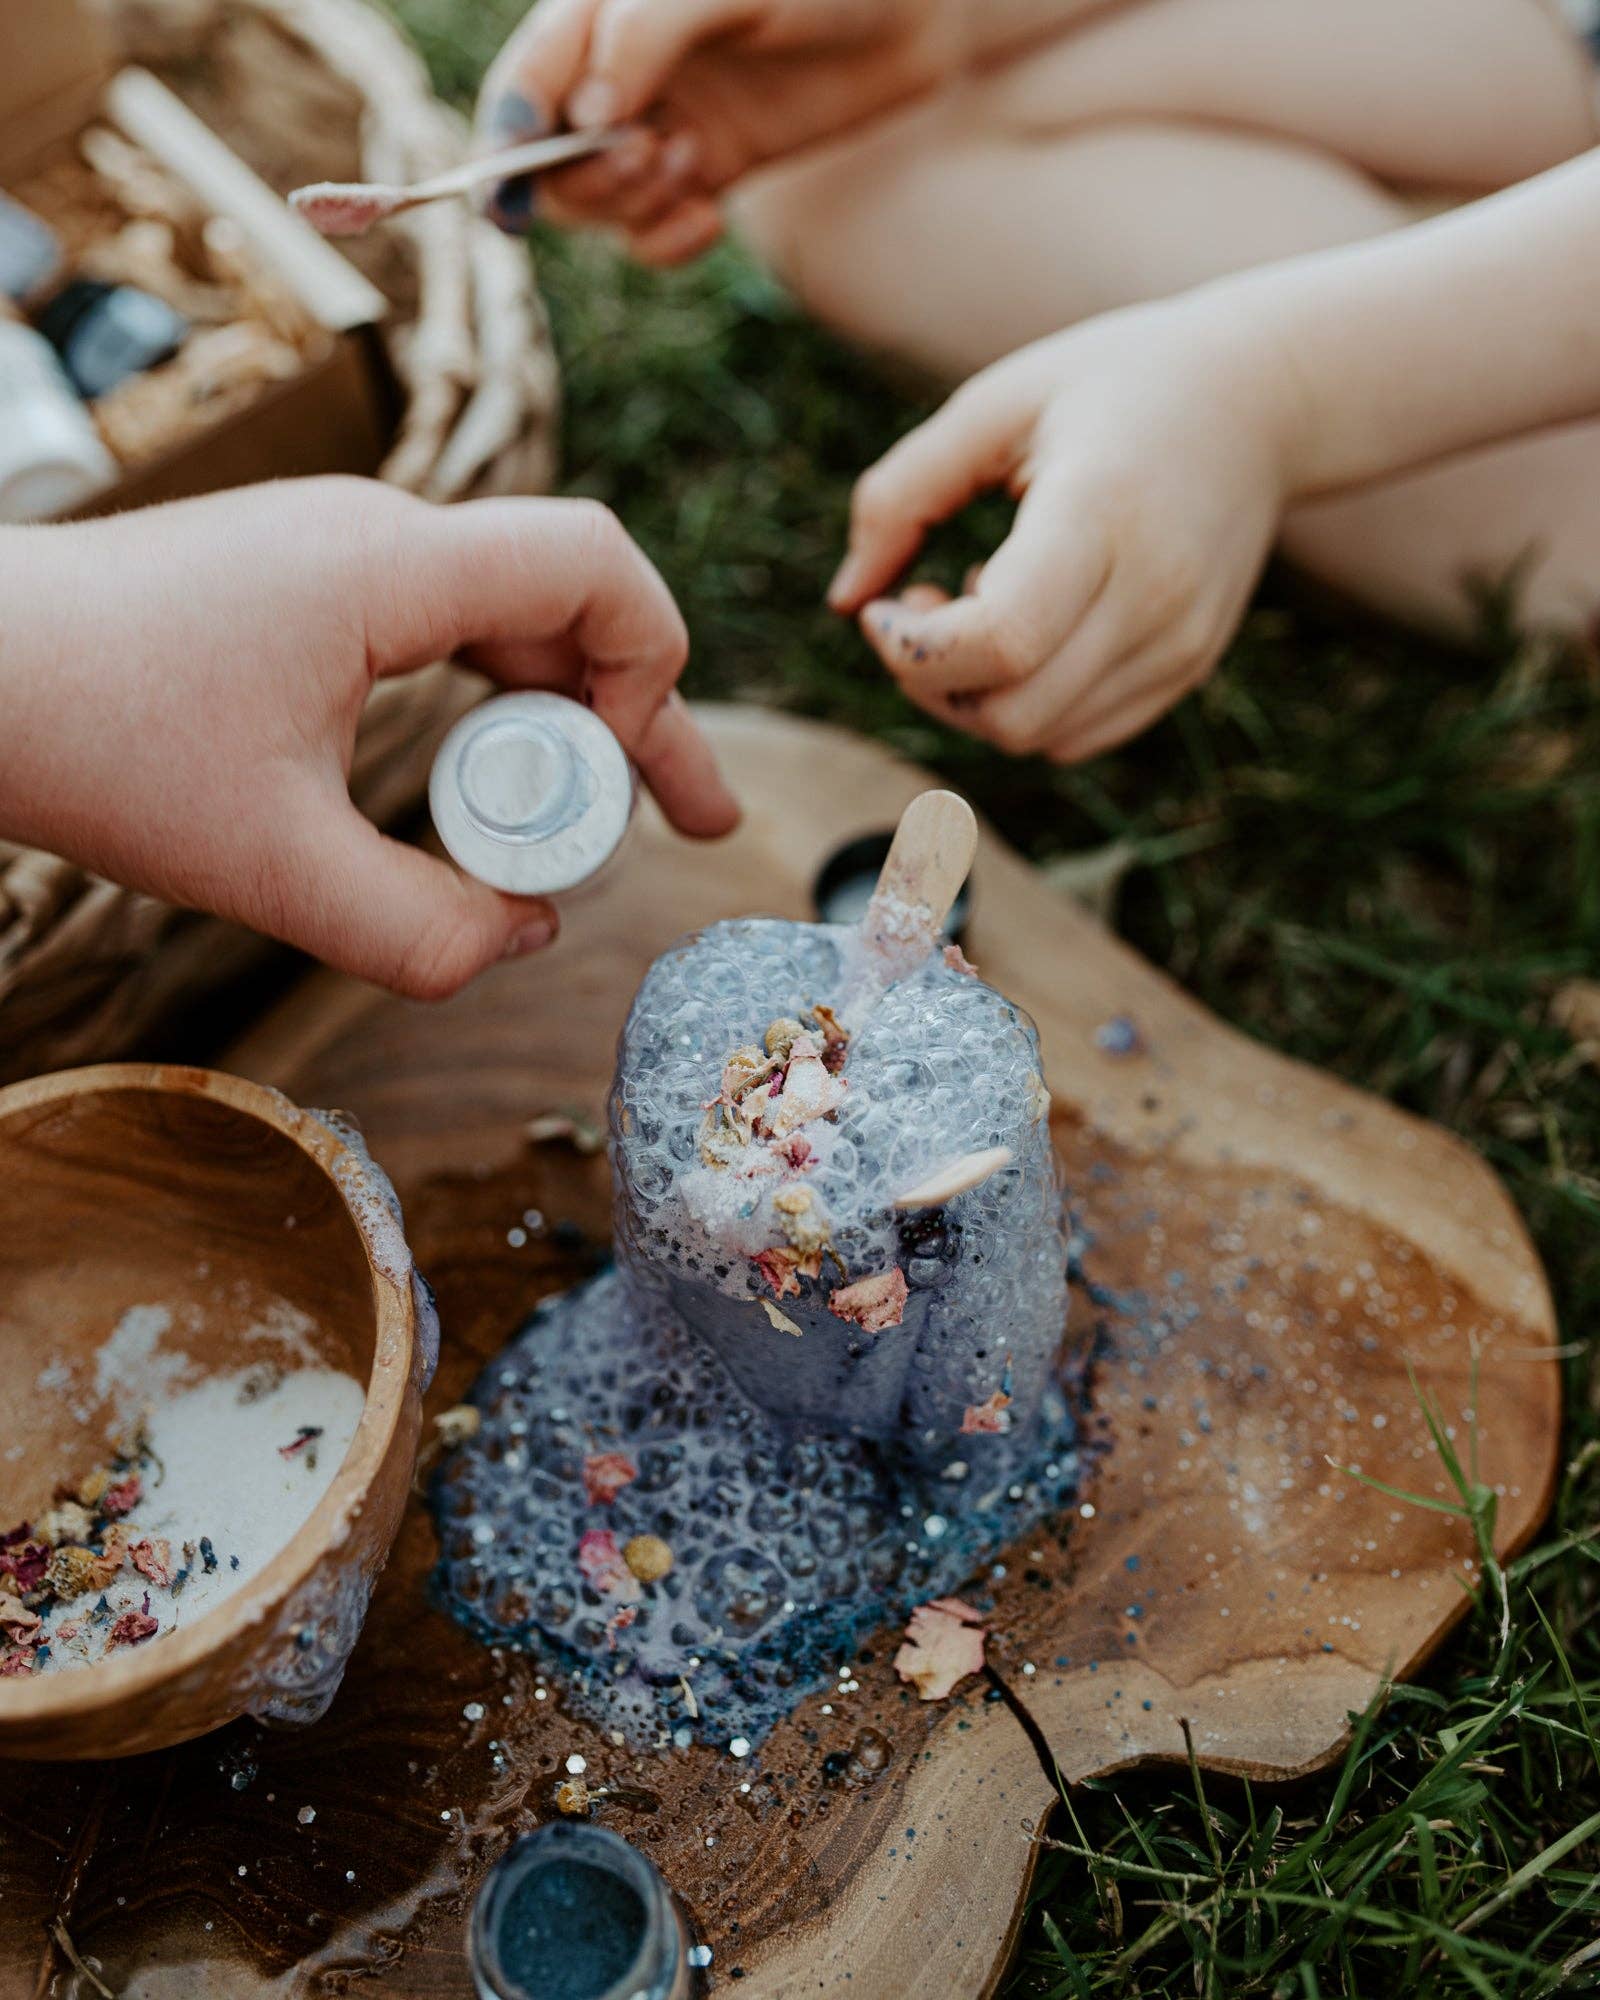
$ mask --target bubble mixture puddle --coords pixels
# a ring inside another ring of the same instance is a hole
[[[715,925],[668,951],[648,972],[623,1031],[611,1106],[617,1264],[593,1282],[542,1307],[477,1382],[482,1427],[436,1478],[433,1497],[443,1550],[436,1582],[446,1607],[482,1640],[534,1651],[569,1673],[574,1709],[642,1743],[658,1741],[667,1715],[711,1741],[760,1737],[872,1631],[954,1587],[1005,1544],[1072,1498],[1077,1472],[1073,1402],[1060,1362],[1067,1309],[1066,1236],[1035,1030],[1019,1008],[937,952],[872,1000],[840,1052],[828,1006],[851,987],[859,934],[847,928],[752,919]],[[965,1154],[1008,1147],[1010,1162],[939,1207],[896,1211],[893,1200]]]

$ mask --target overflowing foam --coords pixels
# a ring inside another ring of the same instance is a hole
[[[663,955],[646,976],[623,1032],[611,1105],[617,1269],[540,1311],[478,1382],[483,1426],[436,1487],[444,1600],[480,1637],[544,1652],[570,1666],[578,1703],[637,1736],[674,1724],[758,1734],[874,1627],[957,1585],[981,1562],[1070,1495],[1075,1477],[1072,1412],[1057,1371],[1066,1313],[1066,1246],[1035,1031],[995,990],[931,953],[857,1017],[829,1108],[799,1121],[800,1149],[781,1113],[795,1059],[772,1072],[772,1143],[719,1150],[716,1106],[730,1052],[760,1050],[769,1027],[831,1003],[848,977],[853,931],[757,919],[715,926]],[[960,1156],[1006,1147],[1010,1162],[939,1208],[897,1213],[893,1199]],[[645,1534],[672,1549],[671,1571],[642,1583],[614,1554]],[[827,1245],[795,1270],[757,1261],[769,1246],[794,1242],[797,1212]],[[636,1474],[596,1501],[586,1489],[585,1459],[619,1452]],[[695,1699],[670,1708],[660,1693],[685,1681]],[[852,1307],[860,1280],[877,1308]],[[816,1043],[791,1045],[809,1063]]]

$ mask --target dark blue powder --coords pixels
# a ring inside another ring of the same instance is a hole
[[[510,1892],[497,1928],[496,1953],[502,1974],[536,2000],[596,2000],[616,1987],[630,1972],[639,1954],[647,1922],[645,1907],[635,1890],[613,1872],[562,1856],[535,1868]]]

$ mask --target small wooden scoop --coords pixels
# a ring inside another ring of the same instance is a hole
[[[317,182],[291,191],[288,204],[324,237],[355,236],[398,214],[433,201],[468,194],[480,186],[547,169],[611,147],[623,134],[616,128],[560,134],[515,146],[409,185]]]

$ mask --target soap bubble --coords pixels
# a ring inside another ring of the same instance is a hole
[[[839,1114],[804,1126],[813,1157],[787,1183],[810,1188],[851,1280],[900,1268],[910,1286],[900,1323],[871,1333],[832,1314],[828,1294],[845,1279],[831,1267],[779,1303],[802,1337],[772,1324],[760,1302],[773,1294],[750,1256],[780,1239],[768,1192],[700,1164],[702,1113],[734,1048],[761,1043],[768,1023],[838,996],[850,932],[768,920],[716,925],[668,951],[648,972],[623,1032],[611,1104],[618,1263],[595,1281],[541,1308],[478,1385],[484,1425],[435,1480],[434,1506],[444,1529],[439,1591],[451,1612],[487,1643],[525,1646],[569,1667],[575,1707],[646,1742],[662,1725],[651,1690],[690,1674],[712,1741],[735,1729],[757,1742],[799,1692],[826,1677],[874,1628],[955,1587],[1037,1517],[1071,1498],[1077,1470],[1071,1409],[1054,1385],[1066,1314],[1066,1241],[1033,1027],[1010,1001],[936,956],[881,996],[850,1042]],[[660,1536],[672,1549],[672,1571],[637,1591],[586,1586],[576,1563],[581,1536]],[[1000,1143],[1012,1149],[1010,1165],[936,1210],[896,1212],[893,1197],[959,1156]],[[629,1453],[639,1474],[603,1506],[587,1502],[581,1459],[600,1449]],[[1011,1395],[1009,1430],[962,1436],[963,1415],[998,1392]],[[527,1471],[500,1462],[514,1439]],[[959,1485],[942,1476],[956,1458],[967,1468]]]

